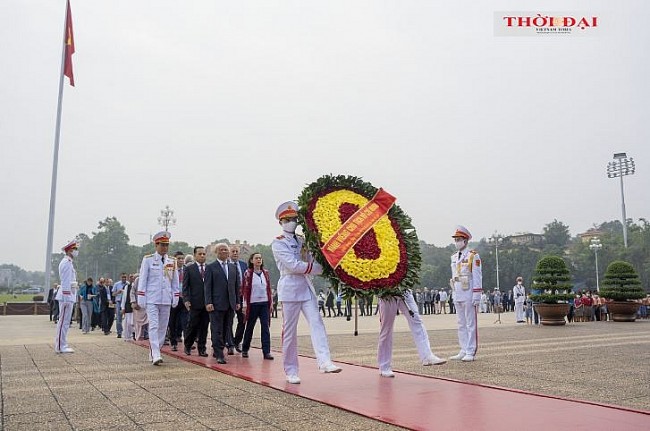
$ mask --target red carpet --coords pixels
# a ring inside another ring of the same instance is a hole
[[[340,374],[320,374],[314,358],[300,356],[301,385],[286,384],[282,364],[282,354],[274,351],[275,361],[263,360],[260,349],[251,349],[249,359],[244,359],[238,354],[226,357],[228,364],[218,366],[213,358],[201,358],[193,351],[191,356],[186,356],[182,351],[172,352],[165,346],[165,354],[234,376],[392,424],[416,430],[543,430],[639,430],[650,429],[650,412],[639,411],[618,407],[558,398],[509,389],[467,383],[446,379],[397,372],[395,378],[380,378],[377,369],[350,364],[336,363],[344,369]],[[137,343],[147,348],[147,343]]]

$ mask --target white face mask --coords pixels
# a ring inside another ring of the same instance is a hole
[[[284,222],[282,225],[283,232],[284,231],[292,234],[296,232],[295,231],[297,227],[297,222],[293,221],[288,221],[290,222]]]
[[[465,247],[466,244],[464,239],[456,239],[455,241],[455,245],[456,249],[460,251],[461,250]]]
[[[72,255],[73,257],[77,257],[79,254],[79,250],[75,249],[76,250],[72,250]]]

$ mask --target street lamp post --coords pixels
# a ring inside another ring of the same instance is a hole
[[[109,264],[109,268],[107,268],[110,272],[109,278],[114,277],[115,277],[115,269],[114,254],[115,248],[111,245],[109,245],[108,252],[107,250]]]
[[[500,292],[499,273],[499,259],[498,248],[499,244],[504,240],[501,236],[494,234],[493,236],[489,238],[489,243],[494,243],[495,247],[496,267],[496,287]]]
[[[625,249],[628,245],[627,236],[627,223],[625,206],[624,193],[623,176],[635,174],[635,163],[633,159],[627,157],[626,153],[615,153],[613,157],[615,159],[608,163],[607,170],[608,178],[620,177],[620,180],[622,211],[623,236]]]
[[[174,216],[174,211],[167,204],[164,209],[160,210],[160,215],[158,219],[159,224],[163,227],[165,231],[168,231],[169,226],[172,226],[176,224],[176,219]]]
[[[591,238],[591,243],[589,246],[590,249],[594,251],[595,258],[596,276],[596,284],[597,292],[599,292],[599,279],[598,258],[598,252],[601,248],[602,250],[602,245],[599,239],[597,238],[593,238],[592,240]]]

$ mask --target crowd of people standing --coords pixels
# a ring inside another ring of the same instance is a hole
[[[83,335],[97,330],[107,336],[116,333],[116,337],[126,340],[148,340],[150,325],[146,310],[138,304],[138,288],[141,272],[121,273],[119,282],[102,276],[95,283],[92,277],[87,278],[76,290],[76,301],[69,322],[76,322]],[[251,254],[248,263],[239,260],[239,245],[219,244],[216,249],[227,262],[237,269],[236,279],[243,281],[239,297],[239,309],[233,315],[234,321],[226,321],[223,326],[224,344],[229,355],[242,351],[242,343],[246,349],[250,346],[255,319],[259,318],[267,324],[260,324],[263,333],[262,340],[267,359],[271,359],[269,326],[271,318],[277,318],[277,291],[272,289],[268,272],[264,269],[261,254],[256,252]],[[164,343],[171,346],[172,351],[177,351],[180,342],[188,355],[198,347],[198,353],[206,357],[206,341],[210,320],[205,305],[204,281],[206,262],[206,251],[204,247],[195,247],[192,254],[187,255],[180,251],[174,253],[179,281],[179,301],[173,307],[170,303],[168,323],[164,332]],[[61,285],[54,285],[47,296],[50,307],[50,320],[57,324],[59,318],[59,302],[55,298]],[[256,282],[254,277],[265,277],[265,290],[268,286],[268,298],[261,298],[252,287]],[[261,299],[265,300],[268,311],[265,316],[260,307]],[[243,299],[247,298],[248,309],[243,307]],[[250,319],[249,331],[244,332]]]
[[[302,239],[294,234],[298,217],[292,201],[279,207],[276,216],[284,232],[271,245],[281,276],[275,292],[260,252],[252,252],[246,263],[239,258],[240,246],[221,243],[215,245],[216,260],[206,264],[206,248],[196,246],[191,256],[179,251],[168,256],[170,232],[160,232],[153,237],[156,252],[144,257],[139,272],[131,274],[123,273],[115,284],[110,278],[100,278],[96,285],[90,277],[78,287],[72,260],[78,253],[78,244],[72,241],[62,249],[67,253],[59,266],[61,285],[51,292],[48,299],[57,303],[50,315],[57,324],[56,353],[74,353],[67,343],[67,331],[76,311],[82,333],[87,334],[99,327],[104,335],[111,335],[114,323],[118,338],[141,340],[149,339],[149,359],[154,366],[162,364],[161,346],[168,343],[175,352],[181,342],[185,354],[190,356],[195,348],[199,356],[208,356],[207,335],[210,328],[212,353],[218,364],[227,364],[226,356],[235,355],[235,351],[248,358],[255,326],[259,323],[263,359],[272,361],[270,331],[271,317],[277,317],[277,302],[283,302],[282,350],[287,383],[299,383],[297,351],[297,321],[301,312],[307,318],[320,371],[326,373],[337,373],[342,370],[331,362],[327,337],[320,312],[326,317],[352,316],[352,303],[348,298],[342,312],[343,296],[332,290],[316,293],[309,274],[321,274],[322,268],[303,246]],[[421,288],[405,291],[403,297],[379,298],[373,314],[374,295],[358,296],[356,307],[364,315],[382,314],[378,354],[380,373],[383,377],[394,377],[391,367],[393,320],[401,311],[407,319],[423,365],[440,365],[447,362],[433,353],[420,315],[443,314],[457,314],[460,351],[448,359],[473,362],[478,348],[477,313],[497,313],[514,311],[517,323],[533,323],[533,304],[523,285],[523,278],[518,276],[515,286],[503,294],[497,288],[490,292],[482,289],[481,257],[467,246],[471,236],[466,228],[459,226],[453,236],[457,252],[451,256],[450,290]],[[579,292],[570,304],[569,321],[581,322],[607,319],[606,303],[593,292]],[[641,317],[647,317],[647,303],[640,308]]]

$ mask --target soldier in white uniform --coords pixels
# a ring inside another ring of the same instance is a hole
[[[458,334],[460,349],[459,353],[448,359],[454,360],[461,360],[465,362],[474,361],[478,346],[477,315],[477,308],[480,302],[482,290],[482,272],[480,256],[475,251],[468,248],[468,242],[472,237],[468,230],[462,226],[457,226],[456,231],[452,237],[455,241],[457,252],[451,256],[451,263],[452,277],[449,284],[453,290],[454,303],[458,321]]]
[[[517,323],[525,323],[524,307],[524,303],[526,299],[525,289],[523,285],[523,279],[521,276],[516,279],[517,284],[513,288],[513,295],[515,307],[515,314]]]
[[[393,333],[394,320],[398,310],[406,318],[419,354],[420,360],[424,366],[445,364],[446,360],[437,357],[431,350],[429,338],[425,327],[421,319],[416,302],[410,289],[404,293],[404,298],[397,297],[379,298],[380,328],[378,347],[378,364],[381,377],[395,377],[391,365],[392,355]]]
[[[278,299],[283,305],[283,331],[282,336],[283,364],[287,382],[294,384],[300,384],[297,339],[297,324],[301,310],[309,324],[312,343],[320,371],[324,373],[337,373],[342,370],[331,362],[329,348],[325,326],[318,310],[317,298],[309,276],[323,273],[321,265],[315,262],[307,250],[303,250],[303,238],[295,235],[298,217],[297,211],[298,205],[294,202],[285,202],[276,210],[276,217],[283,230],[283,234],[274,239],[272,243],[272,251],[280,273],[280,278],[278,284]]]
[[[67,345],[67,337],[77,293],[76,288],[78,285],[76,279],[76,272],[73,265],[73,260],[78,254],[78,244],[76,240],[71,241],[62,248],[65,254],[59,265],[59,269],[60,287],[54,298],[59,304],[59,316],[56,329],[56,333],[54,345],[54,349],[56,353],[72,353],[75,351]]]
[[[160,349],[164,341],[170,313],[170,306],[175,307],[178,303],[180,295],[179,282],[176,259],[167,255],[171,233],[163,231],[154,235],[153,239],[156,249],[155,253],[144,257],[140,268],[137,297],[137,304],[146,310],[149,324],[150,359],[155,366],[163,362]]]

